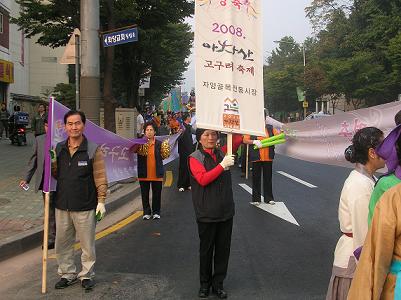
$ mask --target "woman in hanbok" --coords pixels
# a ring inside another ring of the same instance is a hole
[[[362,300],[381,299],[386,300],[401,299],[401,199],[401,185],[399,184],[386,191],[382,196],[376,206],[371,225],[364,244],[363,245],[362,252],[348,296],[348,300]]]
[[[355,168],[349,175],[345,182],[341,193],[338,212],[339,216],[340,229],[342,234],[337,243],[334,254],[334,259],[332,273],[326,297],[326,300],[346,300],[356,266],[356,259],[353,252],[363,244],[368,230],[368,225],[367,221],[369,200],[375,184],[374,172],[384,166],[384,160],[376,154],[375,149],[383,139],[383,132],[375,127],[367,127],[357,131],[352,140],[352,145],[345,150],[345,158],[350,162],[355,164]]]
[[[401,125],[399,125],[393,129],[383,141],[376,149],[376,153],[385,160],[388,171],[384,176],[381,176],[374,189],[371,196],[369,207],[368,224],[370,225],[372,220],[376,205],[385,191],[398,184],[401,183]]]

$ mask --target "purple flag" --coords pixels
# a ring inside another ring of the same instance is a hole
[[[87,119],[85,126],[84,135],[91,141],[98,144],[103,153],[105,162],[108,182],[113,182],[137,176],[137,155],[129,150],[136,144],[145,144],[147,139],[134,139],[130,140],[119,136],[98,126]],[[49,151],[51,148],[55,148],[58,143],[66,140],[67,136],[65,131],[64,116],[69,110],[69,109],[56,101],[52,97],[50,100],[48,118],[48,131],[46,139],[45,155],[44,192],[54,191],[56,187],[56,181],[51,175],[51,167]],[[178,157],[177,144],[178,134],[171,136],[155,137],[160,140],[169,139],[170,146],[172,150],[169,158],[163,161],[164,165]]]

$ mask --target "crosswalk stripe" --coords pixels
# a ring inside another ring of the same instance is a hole
[[[277,171],[277,173],[278,173],[297,182],[302,184],[310,188],[316,188],[318,187],[314,185],[298,178],[285,172],[281,171]]]

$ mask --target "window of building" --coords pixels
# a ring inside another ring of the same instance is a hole
[[[57,63],[57,57],[43,57],[41,58],[42,62],[53,63]]]
[[[4,28],[3,23],[3,13],[0,13],[0,33],[3,33],[3,26]]]

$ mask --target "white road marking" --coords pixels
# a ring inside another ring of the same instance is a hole
[[[285,172],[281,171],[277,171],[277,173],[278,173],[297,182],[302,184],[310,188],[316,188],[318,187],[305,181],[300,179]]]
[[[284,203],[285,202],[277,202],[273,205],[262,202],[258,205],[256,205],[251,202],[254,206],[272,214],[286,221],[296,225],[300,226],[298,222],[296,220],[292,215]],[[239,184],[242,188],[252,195],[252,188],[245,184]],[[263,195],[262,197],[261,196],[263,202],[264,201]]]

